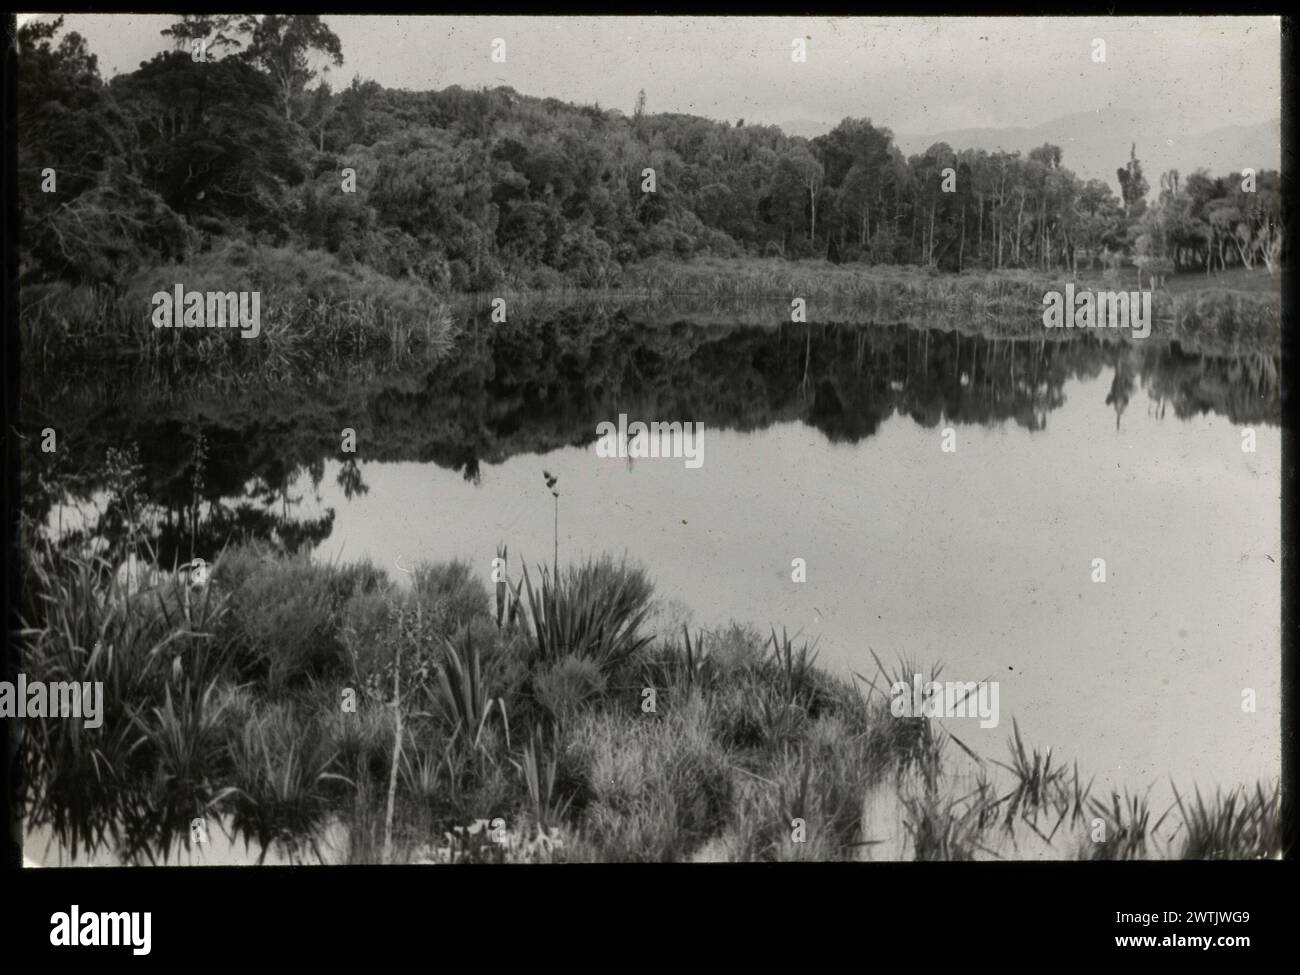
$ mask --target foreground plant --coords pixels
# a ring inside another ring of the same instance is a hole
[[[430,837],[450,836],[438,856],[496,862],[560,857],[569,860],[843,859],[885,842],[919,859],[1031,856],[1242,858],[1276,856],[1281,846],[1279,789],[1177,796],[1176,809],[1156,818],[1142,795],[1092,796],[1092,782],[1025,741],[1015,722],[1006,761],[984,763],[935,719],[893,716],[888,705],[888,685],[926,671],[902,660],[895,676],[876,658],[878,702],[815,667],[815,647],[773,627],[767,640],[748,629],[689,632],[655,650],[640,632],[653,590],[641,572],[601,560],[555,575],[544,567],[537,588],[525,570],[518,607],[526,625],[513,635],[495,623],[488,592],[455,567],[429,567],[402,603],[367,571],[317,570],[287,559],[229,557],[187,620],[175,591],[118,597],[109,562],[34,546],[27,562],[21,637],[28,674],[49,680],[104,681],[104,727],[90,730],[74,720],[24,723],[27,825],[53,828],[55,841],[75,854],[111,844],[129,860],[165,860],[188,841],[190,820],[200,816],[230,837],[296,852],[314,847],[321,828],[338,818],[348,828],[352,861],[391,862],[419,858]],[[279,573],[313,583],[312,608],[322,641],[338,641],[338,666],[316,678],[308,667],[281,681],[263,666],[241,673],[249,645],[274,653],[287,626],[280,605],[292,586],[249,583]],[[353,677],[367,708],[339,711],[337,676]],[[668,688],[655,712],[642,712],[635,692],[647,685]],[[505,700],[530,732],[520,748],[512,746]],[[951,739],[979,765],[972,787],[955,761]],[[239,626],[231,625],[224,592],[238,597]],[[505,826],[472,829],[484,815]],[[1162,831],[1173,816],[1182,820],[1168,840]],[[384,686],[372,689],[362,677],[382,674]],[[985,778],[995,765],[1006,777]]]
[[[1199,790],[1195,789],[1194,802],[1183,798],[1175,787],[1176,804],[1182,817],[1185,834],[1179,855],[1183,859],[1253,859],[1276,858],[1282,851],[1280,824],[1280,789],[1276,785],[1268,792],[1260,782],[1250,794],[1244,787],[1225,794],[1218,790],[1208,803],[1203,799]]]
[[[443,712],[454,722],[453,737],[462,734],[467,735],[475,746],[480,743],[484,728],[494,706],[499,706],[504,716],[504,702],[492,697],[489,681],[484,679],[481,653],[468,632],[465,637],[463,654],[450,639],[444,639],[444,650],[442,663],[437,673],[437,696]]]
[[[290,710],[278,708],[268,713],[252,717],[230,744],[237,795],[233,803],[232,826],[236,833],[255,840],[261,848],[258,863],[262,862],[276,842],[292,854],[305,844],[315,849],[315,834],[333,808],[331,783],[352,787],[352,781],[333,771],[336,756],[325,734],[312,722],[296,723]]]
[[[560,800],[555,789],[559,757],[553,743],[548,750],[543,737],[533,731],[524,748],[521,761],[517,765],[524,777],[535,822],[540,832],[547,833],[562,822],[568,809],[570,800]]]
[[[1172,806],[1153,823],[1146,796],[1112,791],[1108,803],[1099,798],[1089,800],[1094,816],[1100,820],[1104,831],[1100,840],[1095,840],[1090,859],[1141,859],[1147,856],[1150,844],[1156,832],[1172,810]]]
[[[1013,718],[1013,736],[1009,743],[1011,763],[993,762],[1011,773],[1014,779],[1012,792],[1007,802],[1004,824],[1009,831],[1017,815],[1031,825],[1036,823],[1039,813],[1052,807],[1064,783],[1067,769],[1062,766],[1053,766],[1051,750],[1040,752],[1037,748],[1026,749],[1015,720]]]
[[[578,570],[565,576],[550,574],[543,567],[539,587],[535,590],[525,566],[524,580],[527,597],[527,614],[537,659],[552,664],[569,655],[591,659],[605,672],[616,670],[653,638],[638,632],[649,612],[648,607],[637,609],[629,598],[632,579],[626,576],[616,584],[612,592],[606,590],[594,572]]]

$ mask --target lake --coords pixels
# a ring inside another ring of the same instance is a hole
[[[107,448],[138,443],[150,517],[165,564],[175,552],[215,553],[234,530],[310,545],[319,559],[369,559],[400,581],[415,562],[465,559],[488,581],[498,543],[509,545],[510,566],[574,560],[607,552],[642,562],[662,602],[657,627],[749,625],[815,640],[821,665],[874,676],[874,658],[944,665],[943,679],[1000,683],[998,726],[956,717],[944,724],[981,755],[1004,760],[1014,717],[1025,739],[1105,783],[1166,797],[1171,776],[1180,789],[1227,787],[1280,776],[1280,453],[1278,355],[1205,355],[1173,344],[1080,333],[1012,341],[910,326],[727,325],[686,319],[645,322],[618,312],[586,319],[560,312],[526,327],[478,322],[455,355],[434,367],[352,368],[266,387],[215,376],[200,385],[103,375],[24,392],[25,426],[38,430],[54,418],[79,453],[66,481],[80,502],[59,504],[50,489],[27,492],[28,511],[49,524],[109,537],[122,526],[103,510]],[[609,458],[596,455],[597,424],[628,420],[703,422],[703,465],[693,469],[681,458]],[[340,451],[344,428],[355,431],[356,453]],[[542,472],[558,478],[558,539],[556,506]],[[1248,688],[1257,709],[1242,710]]]

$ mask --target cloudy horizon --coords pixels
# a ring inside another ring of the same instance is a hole
[[[1280,102],[1280,21],[1278,17],[1134,18],[546,17],[324,16],[343,44],[344,64],[328,76],[336,90],[356,76],[390,87],[417,90],[504,85],[523,94],[631,111],[639,89],[647,93],[647,110],[780,125],[805,121],[830,126],[843,117],[870,117],[901,135],[979,128],[1033,127],[1082,111],[1129,110],[1190,133],[1276,119]],[[64,26],[85,36],[105,78],[132,71],[170,43],[159,33],[175,15],[68,14]],[[795,35],[809,39],[807,63],[793,63],[789,48]],[[507,62],[495,63],[487,55],[495,37],[507,39]],[[1105,64],[1091,61],[1092,41],[1100,36],[1107,44]],[[1132,104],[1133,91],[1143,91],[1141,104]]]

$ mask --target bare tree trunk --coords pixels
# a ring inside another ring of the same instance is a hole
[[[1282,240],[1280,232],[1275,231],[1271,226],[1267,228],[1268,237],[1261,242],[1260,251],[1260,256],[1266,267],[1269,274],[1273,275],[1280,255]]]
[[[994,231],[996,235],[996,262],[995,266],[1000,269],[1003,265],[1003,249],[1005,236],[1003,218],[1001,208],[1001,202],[999,202],[998,208],[995,212],[996,219],[995,220]]]
[[[1021,263],[1021,243],[1023,231],[1023,224],[1024,196],[1022,195],[1020,199],[1015,231],[1015,236],[1014,259],[1017,263]]]
[[[966,224],[966,217],[965,208],[963,204],[961,227],[961,234],[959,246],[958,265],[958,274],[962,270],[964,254],[964,244]]]

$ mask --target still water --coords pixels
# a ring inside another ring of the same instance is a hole
[[[341,377],[300,389],[165,391],[122,382],[27,395],[29,424],[49,415],[72,416],[90,450],[139,443],[164,555],[193,532],[214,552],[233,527],[309,544],[320,559],[370,559],[397,579],[415,562],[464,559],[487,581],[498,543],[509,545],[510,565],[550,563],[556,511],[542,472],[557,476],[560,562],[607,553],[644,564],[663,603],[659,625],[785,627],[816,643],[820,664],[843,673],[875,674],[873,656],[944,665],[943,679],[999,682],[999,725],[952,718],[947,727],[983,756],[1003,759],[1014,717],[1026,741],[1118,788],[1229,787],[1280,775],[1280,441],[1276,355],[1202,355],[1160,342],[1112,342],[1085,334],[1058,341],[998,339],[906,327],[729,327],[633,322],[617,316],[595,323],[559,319],[521,333],[484,331],[438,368]],[[693,470],[680,458],[612,459],[596,455],[597,423],[628,420],[704,422],[704,463]],[[203,503],[195,507],[189,460],[203,441]],[[357,433],[356,454],[339,452],[344,427]],[[806,563],[806,581],[794,581],[796,559]],[[1242,710],[1249,689],[1257,708]]]
[[[1122,783],[1163,779],[1226,785],[1279,774],[1279,436],[1275,428],[1258,429],[1256,453],[1242,453],[1240,430],[1219,416],[1159,420],[1137,396],[1116,430],[1104,376],[1069,383],[1047,430],[970,426],[957,428],[955,453],[943,453],[940,433],[898,414],[883,421],[873,438],[840,445],[799,421],[750,432],[705,429],[706,462],[696,471],[673,459],[598,459],[594,447],[566,447],[482,466],[476,484],[433,463],[363,463],[369,494],[347,501],[327,464],[320,503],[337,511],[331,536],[316,548],[321,557],[367,557],[391,570],[424,559],[466,559],[488,580],[497,539],[532,562],[550,560],[553,510],[541,471],[558,475],[560,560],[624,552],[647,566],[661,597],[681,602],[696,625],[715,626],[736,620],[816,637],[823,665],[873,674],[872,648],[882,657],[944,663],[946,680],[999,680],[1002,725],[988,731],[958,719],[951,726],[976,751],[1001,758],[1013,715],[1027,737]],[[1255,714],[1242,713],[1242,689],[1254,688],[1261,706]],[[795,558],[807,560],[807,582],[793,582]],[[1106,582],[1093,582],[1093,558],[1105,559]]]

